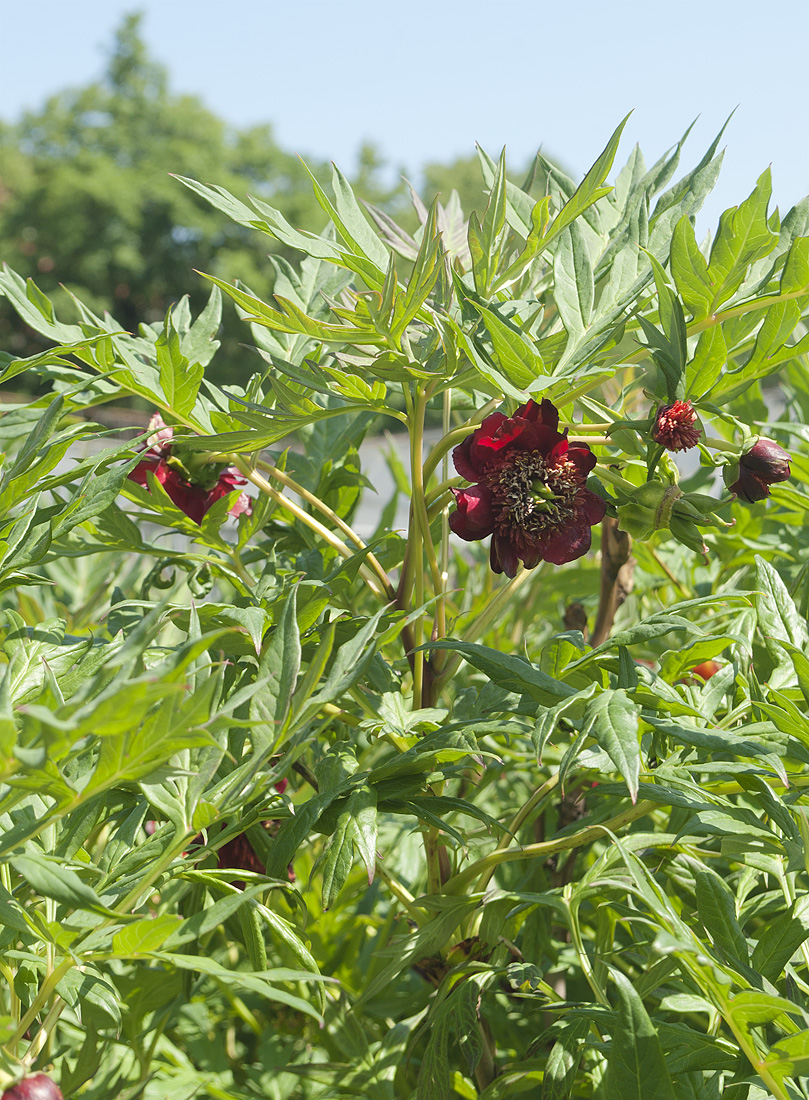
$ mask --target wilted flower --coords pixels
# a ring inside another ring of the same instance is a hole
[[[587,443],[570,441],[558,429],[558,411],[547,398],[537,405],[532,399],[518,409],[512,418],[494,412],[453,451],[453,461],[459,474],[474,484],[467,490],[453,490],[458,509],[449,516],[450,528],[460,537],[470,542],[492,536],[490,558],[492,570],[514,577],[521,561],[529,569],[543,560],[560,565],[586,554],[591,544],[591,526],[603,520],[606,508],[604,500],[586,488],[587,477],[597,462]]]
[[[224,468],[206,464],[192,475],[176,452],[182,449],[182,437],[175,436],[173,427],[165,424],[160,414],[156,412],[150,420],[149,427],[154,432],[147,439],[147,447],[140,462],[129,474],[128,478],[148,489],[148,474],[152,473],[161,484],[174,504],[199,525],[203,517],[216,501],[247,483],[233,467]],[[242,491],[229,511],[232,516],[251,513],[250,497]]]
[[[668,450],[674,452],[690,449],[696,445],[702,432],[695,424],[698,415],[689,401],[678,400],[670,404],[660,406],[657,411],[652,431],[652,437],[654,441]]]
[[[786,481],[790,476],[791,455],[773,441],[761,437],[749,451],[741,455],[738,460],[738,468],[734,465],[727,467],[725,475],[726,484],[730,482],[730,478],[736,473],[736,479],[729,487],[730,491],[745,501],[752,503],[765,499],[769,494],[771,484]]]

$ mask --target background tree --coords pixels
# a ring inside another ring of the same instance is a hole
[[[17,124],[0,124],[0,260],[35,280],[56,302],[57,310],[70,318],[69,291],[97,311],[109,310],[127,331],[161,319],[178,296],[189,292],[193,309],[202,308],[209,289],[193,272],[197,268],[229,281],[239,278],[262,298],[271,292],[274,273],[266,252],[286,253],[283,246],[225,219],[169,176],[173,173],[216,182],[242,199],[249,191],[271,203],[294,225],[319,232],[326,218],[314,195],[309,174],[298,156],[279,147],[269,123],[241,130],[228,126],[196,97],[171,93],[166,68],[151,59],[140,33],[140,15],[127,15],[115,36],[105,73],[99,81],[52,96],[39,112],[27,112]],[[418,226],[404,181],[391,182],[376,147],[367,142],[359,151],[353,182],[357,194],[392,213],[411,232]],[[485,207],[486,197],[476,156],[427,166],[425,195],[447,201],[453,188],[458,189],[465,212]],[[227,309],[220,334],[228,376],[246,378],[259,362],[242,344],[246,332],[232,310]],[[0,306],[0,348],[20,356],[33,354],[45,345],[4,304]],[[309,169],[326,184],[332,172],[329,163],[308,156]],[[289,261],[299,257],[286,249]]]

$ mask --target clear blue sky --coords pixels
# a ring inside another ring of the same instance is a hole
[[[143,32],[153,55],[169,67],[172,90],[198,94],[218,115],[237,126],[270,121],[284,148],[332,159],[351,172],[360,142],[372,139],[391,163],[415,174],[422,163],[471,153],[477,140],[494,155],[506,143],[510,162],[521,165],[540,144],[578,176],[592,163],[620,118],[634,107],[618,160],[623,161],[637,140],[650,162],[674,142],[696,116],[701,116],[686,148],[685,165],[695,163],[734,107],[739,107],[722,141],[728,148],[722,176],[701,223],[706,229],[724,208],[744,199],[767,164],[773,165],[774,199],[783,211],[809,191],[806,82],[809,17],[808,0],[451,0],[198,0],[40,0],[34,3],[0,0],[0,35],[4,45],[0,117],[10,121],[63,87],[85,83],[101,75],[115,26],[132,9],[144,12]]]

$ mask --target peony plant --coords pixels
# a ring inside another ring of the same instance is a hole
[[[481,149],[485,211],[463,213],[456,195],[416,205],[410,227],[359,201],[336,168],[331,195],[312,180],[328,229],[292,226],[272,206],[187,179],[178,181],[234,221],[300,252],[298,269],[271,256],[273,300],[211,274],[210,305],[194,319],[185,300],[136,335],[76,302],[78,321],[63,320],[33,283],[7,270],[0,291],[54,349],[27,360],[6,358],[3,380],[33,371],[42,392],[0,416],[7,457],[0,493],[3,638],[0,947],[3,993],[0,1080],[8,1095],[47,1080],[67,1096],[444,1099],[517,1096],[670,1099],[808,1096],[809,977],[805,792],[809,785],[808,578],[805,563],[809,247],[807,204],[769,215],[769,172],[700,246],[693,223],[719,168],[718,142],[674,184],[683,142],[648,169],[638,149],[608,186],[624,121],[578,186],[541,156],[522,185]],[[219,388],[204,376],[216,350],[223,294],[234,301],[255,345],[257,373]],[[148,405],[137,440],[122,440],[93,424],[94,409],[125,397]],[[397,427],[407,460],[389,451],[393,496],[369,503],[378,477],[367,441],[381,425]]]

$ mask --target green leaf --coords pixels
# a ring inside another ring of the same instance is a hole
[[[720,377],[728,359],[728,354],[721,325],[714,325],[706,330],[700,335],[693,358],[686,365],[686,396],[693,400],[698,400],[708,394]]]
[[[496,684],[510,691],[525,694],[545,706],[549,705],[577,694],[576,688],[556,680],[542,672],[539,668],[520,657],[476,644],[453,640],[441,640],[424,645],[424,649],[448,649],[461,654],[469,664],[483,672]]]
[[[502,372],[519,390],[530,390],[538,378],[545,373],[542,359],[532,341],[515,326],[503,320],[494,310],[470,300],[470,305],[479,312],[488,332]]]
[[[789,910],[767,925],[752,954],[750,962],[751,966],[770,982],[775,983],[792,957],[809,936],[809,896],[805,895],[796,900]]]
[[[170,913],[162,913],[153,918],[144,918],[127,925],[113,936],[113,950],[119,958],[144,955],[160,948],[172,933],[176,931],[181,920],[180,916]]]
[[[168,407],[180,417],[184,417],[194,409],[203,375],[203,367],[201,363],[190,363],[187,357],[181,352],[180,338],[173,322],[171,308],[165,318],[163,331],[159,334],[155,346],[155,350],[160,373],[160,382]]]
[[[670,261],[672,274],[677,290],[696,321],[703,320],[709,315],[714,293],[714,288],[708,274],[708,265],[697,244],[692,223],[688,216],[684,216],[677,222],[672,240]]]
[[[617,995],[616,1021],[608,1062],[605,1094],[605,1100],[676,1100],[675,1094],[656,1030],[640,998],[629,979],[614,969],[612,973]]]
[[[755,559],[756,567],[754,596],[759,628],[764,638],[769,655],[777,665],[786,659],[783,650],[776,642],[788,642],[803,650],[809,641],[809,634],[805,620],[798,611],[790,594],[778,573],[763,557],[757,555]]]
[[[298,590],[296,585],[291,591],[285,602],[280,619],[270,638],[260,662],[257,678],[261,684],[251,699],[249,713],[251,724],[251,733],[254,749],[262,753],[270,751],[275,744],[286,720],[296,685],[301,659],[300,633],[297,621],[297,596]]]
[[[554,299],[569,337],[568,349],[572,347],[584,337],[590,323],[594,298],[594,279],[587,241],[583,231],[577,223],[573,223],[562,233],[554,259]]]
[[[607,753],[626,782],[633,804],[637,799],[640,763],[639,722],[641,707],[629,699],[624,689],[608,689],[601,692],[588,702],[585,709],[584,726]]]
[[[213,977],[227,988],[245,989],[269,1000],[280,1003],[319,1020],[319,1013],[306,1001],[279,988],[274,982],[323,981],[319,974],[302,972],[283,968],[275,968],[253,973],[225,967],[208,957],[160,952],[155,956],[178,969],[194,971]]]
[[[665,377],[667,399],[671,401],[682,397],[684,392],[683,379],[687,356],[686,326],[681,304],[677,296],[668,284],[668,277],[659,262],[650,254],[658,301],[658,312],[662,332],[648,318],[641,316],[639,320],[652,352],[652,356]]]
[[[708,268],[708,276],[715,289],[708,312],[713,313],[726,301],[734,295],[744,280],[751,263],[769,254],[775,248],[779,236],[771,231],[767,221],[767,209],[772,190],[770,168],[761,175],[753,192],[739,207],[733,207],[722,214],[711,252]]]
[[[73,909],[89,909],[95,911],[106,912],[94,890],[80,879],[76,873],[59,862],[48,858],[30,848],[25,855],[11,857],[10,862],[14,868],[38,894],[55,900]]]
[[[804,1030],[795,1034],[789,1035],[772,1046],[763,1060],[763,1064],[776,1079],[782,1082],[784,1077],[805,1078],[809,1072],[809,1030]]]
[[[581,183],[569,200],[562,208],[552,223],[541,243],[543,249],[595,202],[612,191],[612,186],[603,186],[613,163],[624,127],[629,117],[629,113],[614,131],[602,153],[585,176]]]
[[[749,953],[746,939],[737,919],[734,897],[724,881],[714,871],[700,870],[695,873],[697,906],[700,920],[716,947],[731,960],[747,963]]]

